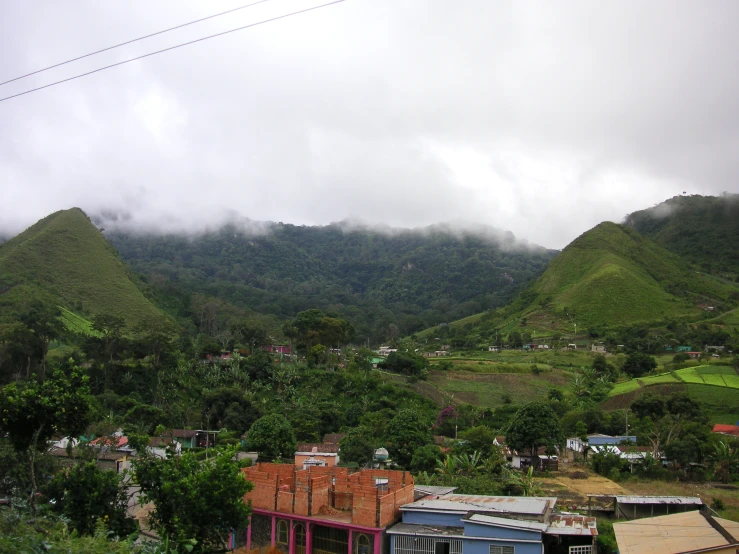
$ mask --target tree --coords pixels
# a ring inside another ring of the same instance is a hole
[[[231,530],[246,527],[251,510],[242,498],[252,488],[252,484],[246,480],[239,464],[233,460],[235,449],[216,450],[215,457],[202,461],[193,453],[185,452],[180,456],[170,456],[163,460],[153,456],[145,456],[133,462],[135,480],[140,485],[143,502],[152,502],[155,506],[149,517],[149,523],[160,535],[176,545],[186,544],[194,538],[196,542],[193,552],[201,553],[220,551],[227,540]]]
[[[714,445],[714,451],[711,457],[713,464],[714,476],[719,479],[724,483],[728,483],[732,474],[736,471],[739,466],[739,450],[735,443],[720,441]]]
[[[34,301],[31,305],[30,309],[20,317],[21,322],[28,328],[33,336],[36,347],[40,357],[41,371],[39,376],[41,380],[45,379],[47,358],[48,351],[51,341],[59,337],[64,331],[64,325],[59,318],[61,311],[58,306],[38,301]]]
[[[547,404],[540,402],[532,402],[519,409],[506,430],[506,442],[510,448],[521,453],[527,452],[534,456],[539,447],[545,446],[551,449],[562,442],[562,434],[556,414]]]
[[[126,322],[122,317],[106,314],[95,315],[92,324],[92,328],[101,335],[104,350],[108,356],[108,361],[112,362],[115,353],[122,340],[124,330],[126,326]]]
[[[427,378],[428,374],[428,359],[411,352],[391,352],[384,361],[380,362],[379,367],[386,370],[404,375],[410,378],[423,379]]]
[[[174,340],[177,334],[177,330],[172,321],[168,318],[164,316],[142,321],[135,329],[138,347],[145,353],[151,357],[151,362],[155,369],[159,367],[162,355],[171,350],[174,346]]]
[[[371,432],[367,427],[359,426],[348,430],[345,435],[340,441],[340,457],[343,463],[357,463],[361,468],[369,463],[374,457],[376,439],[373,436]]]
[[[62,514],[70,520],[71,527],[79,533],[89,535],[95,532],[98,521],[103,521],[111,532],[119,537],[125,537],[136,531],[137,527],[136,520],[126,515],[128,499],[123,481],[125,475],[115,472],[98,469],[95,461],[90,461],[67,469],[57,474],[44,490],[45,496],[50,499],[54,511]]]
[[[508,345],[512,348],[521,348],[523,345],[523,339],[521,333],[518,331],[514,331],[508,335]]]
[[[434,444],[427,444],[418,449],[414,452],[411,460],[410,469],[415,472],[427,472],[432,471],[436,468],[437,460],[443,456],[443,454],[440,448]]]
[[[455,445],[455,450],[461,453],[466,453],[470,454],[476,451],[480,453],[483,459],[493,456],[497,448],[494,443],[496,436],[494,431],[487,426],[481,425],[463,431],[459,436],[461,440],[457,447]]]
[[[263,455],[273,459],[290,456],[295,452],[296,446],[296,441],[294,431],[288,420],[282,415],[273,413],[258,419],[249,430],[246,437],[246,442],[247,448],[258,452]]]
[[[654,357],[648,355],[640,352],[633,352],[627,356],[626,360],[623,367],[623,371],[632,377],[639,377],[657,368],[657,363]]]
[[[429,427],[413,409],[403,409],[398,412],[388,425],[386,435],[388,451],[392,460],[404,467],[409,467],[415,450],[431,442],[431,435],[429,431]]]
[[[32,487],[32,506],[35,506],[35,494],[38,489],[36,478],[36,456],[39,451],[45,450],[48,441],[53,435],[76,436],[83,432],[90,420],[91,410],[87,376],[76,367],[72,367],[69,377],[60,371],[56,371],[51,378],[41,382],[12,383],[0,391],[0,435],[7,434],[15,450],[19,452],[26,452],[28,457],[30,479]]]
[[[225,427],[231,431],[245,432],[261,415],[258,409],[244,395],[241,391],[235,388],[218,388],[203,395],[203,413],[207,415],[208,421],[207,425],[209,429]]]
[[[631,403],[631,411],[635,414],[637,418],[641,418],[648,417],[652,419],[658,419],[664,416],[666,411],[665,401],[660,397],[652,393],[645,393]]]

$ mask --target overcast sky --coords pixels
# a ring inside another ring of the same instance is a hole
[[[626,214],[682,193],[716,194],[739,191],[739,1],[632,1],[348,0],[333,6],[193,45],[0,103],[0,231],[16,233],[54,210],[78,206],[91,213],[124,212],[138,228],[199,230],[235,216],[303,224],[324,224],[349,218],[410,228],[450,220],[492,225],[549,248],[559,248],[602,220],[620,221]],[[123,2],[37,0],[4,2],[0,22],[0,81],[123,41],[245,4],[249,1],[128,0]],[[322,0],[271,0],[265,4],[147,40],[0,87],[2,97],[171,45],[318,4]]]

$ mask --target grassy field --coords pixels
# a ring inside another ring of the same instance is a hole
[[[693,399],[703,404],[711,423],[720,423],[735,424],[739,419],[739,376],[732,367],[720,365],[707,364],[699,366],[685,368],[672,372],[618,383],[610,393],[608,398],[603,404],[603,408],[607,410],[627,408],[641,393],[650,392],[662,396],[667,396],[675,392],[685,392]]]
[[[709,385],[717,387],[725,387],[739,390],[739,376],[733,368],[729,366],[714,364],[705,364],[700,366],[682,368],[676,371],[653,375],[618,383],[614,386],[609,395],[613,397],[646,387],[661,384],[680,383],[700,385]]]
[[[0,245],[0,280],[12,288],[4,296],[4,301],[26,302],[30,295],[49,295],[71,312],[88,316],[105,313],[122,317],[131,325],[160,316],[161,312],[147,299],[134,281],[135,277],[98,230],[81,210],[73,209],[57,212],[43,219],[19,235]],[[72,317],[65,316],[72,326],[85,324]]]
[[[60,306],[62,312],[60,318],[69,331],[81,334],[93,336],[98,334],[92,329],[92,323],[88,320]]]

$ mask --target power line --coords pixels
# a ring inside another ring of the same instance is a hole
[[[319,9],[346,1],[344,0],[334,0],[334,1],[293,12],[257,22],[190,41],[160,50],[119,62],[55,82],[6,97],[0,98],[0,102],[2,102],[70,81],[115,67],[182,47],[256,26]]]
[[[134,39],[90,53],[53,65],[44,68],[0,83],[0,86],[58,67],[76,61],[104,52],[165,33],[204,21],[257,5],[271,0],[259,0],[259,1],[196,20]]]

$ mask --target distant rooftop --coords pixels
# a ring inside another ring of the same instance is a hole
[[[677,496],[614,496],[619,504],[660,504],[683,505],[704,505],[701,499],[697,497]]]

